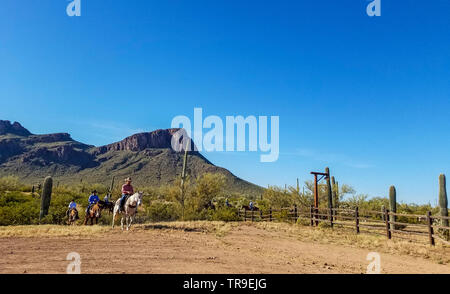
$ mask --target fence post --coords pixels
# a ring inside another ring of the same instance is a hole
[[[313,207],[311,204],[310,209],[310,225],[313,226],[314,225],[313,220]]]
[[[318,207],[314,209],[315,211],[315,226],[318,226],[319,224],[319,209]]]
[[[247,211],[248,210],[244,209],[244,222],[246,222],[247,216]]]
[[[255,221],[254,220],[254,212],[255,211],[251,210],[251,222]]]
[[[390,239],[391,239],[390,223],[389,218],[389,210],[387,209],[386,208],[384,214],[385,218],[386,230],[387,238]]]
[[[260,220],[263,221],[263,214],[261,209],[260,212]]]
[[[429,237],[429,241],[432,246],[436,245],[435,244],[435,241],[433,236],[434,232],[432,224],[431,212],[429,211],[428,210],[426,215],[428,228]]]
[[[269,219],[271,223],[272,221],[272,209],[270,206],[269,211]]]
[[[333,208],[329,208],[329,216],[331,228],[333,228]]]
[[[240,215],[240,209],[238,209],[238,217],[239,221],[241,216]]]
[[[357,206],[355,209],[355,217],[356,229],[356,233],[358,234],[360,233],[359,220],[359,209]]]
[[[294,209],[295,221],[297,221],[298,216],[297,205],[294,205]]]

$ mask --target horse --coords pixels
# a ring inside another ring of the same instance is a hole
[[[123,209],[120,213],[121,215],[122,213],[121,222],[121,227],[123,231],[124,229],[124,217],[125,219],[127,228],[127,232],[129,230],[136,214],[138,206],[142,205],[142,200],[143,192],[138,192],[129,197],[126,201],[124,205]],[[112,227],[114,230],[114,224],[116,215],[119,214],[120,201],[120,199],[118,199],[115,204],[113,214]]]
[[[93,205],[92,205],[89,210],[86,214],[84,225],[87,225],[89,219],[90,221],[91,219],[91,224],[92,226],[95,220],[95,224],[98,224],[98,219],[100,218],[101,212],[101,208],[99,204],[97,203]]]
[[[250,206],[244,205],[243,204],[242,209],[243,209],[247,211],[258,211],[261,209],[257,208],[259,207],[253,206],[253,210]]]
[[[77,214],[76,210],[75,209],[71,209],[69,213],[68,220],[68,225],[75,225]]]
[[[211,201],[210,201],[204,205],[205,210],[206,209],[209,209],[216,210],[216,208],[215,204]]]
[[[101,200],[97,203],[99,203],[100,207],[102,210],[105,209],[111,213],[113,213],[114,206],[115,206],[114,202],[109,201],[107,202]]]

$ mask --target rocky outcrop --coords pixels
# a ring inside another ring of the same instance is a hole
[[[19,123],[15,121],[12,125],[11,122],[7,120],[0,120],[0,135],[12,134],[15,135],[22,136],[26,136],[33,135]]]
[[[80,150],[76,150],[72,145],[63,145],[52,149],[44,148],[38,148],[24,154],[20,159],[22,163],[29,163],[34,165],[45,166],[53,164],[57,164],[74,165],[80,168],[87,168],[96,166],[99,164],[95,160],[94,156],[86,152]]]
[[[134,151],[136,152],[151,148],[155,149],[158,148],[172,148],[171,142],[173,135],[181,129],[175,128],[172,129],[158,130],[152,132],[138,133],[124,139],[124,140],[104,146],[98,147],[97,149],[99,154],[105,153],[111,151],[124,151],[122,150]]]
[[[55,134],[35,135],[30,136],[24,141],[28,144],[41,143],[47,143],[62,142],[73,141],[69,133],[56,133]]]
[[[0,140],[0,164],[12,157],[20,154],[24,152],[24,149],[20,143],[20,139],[8,139],[4,140]]]

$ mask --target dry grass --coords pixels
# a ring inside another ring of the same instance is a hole
[[[5,237],[54,237],[85,236],[92,236],[109,233],[120,230],[120,225],[113,230],[110,226],[95,225],[93,226],[84,226],[80,225],[76,226],[40,225],[30,225],[28,226],[8,226],[0,227],[0,238]],[[163,222],[144,224],[137,224],[132,226],[132,231],[139,231],[155,229],[170,231],[191,231],[215,234],[218,237],[223,237],[234,227],[240,225],[237,223],[213,222],[201,221],[183,222],[179,221],[177,222]]]
[[[257,228],[276,233],[293,238],[303,242],[310,242],[361,248],[387,253],[414,256],[432,260],[440,264],[446,264],[450,263],[450,248],[439,243],[434,247],[428,245],[415,243],[397,239],[387,240],[385,236],[381,235],[375,235],[363,233],[356,235],[353,231],[339,228],[319,228],[287,223],[267,222],[257,222],[253,223],[193,221],[187,222],[165,222],[133,225],[132,231],[159,230],[164,230],[168,232],[175,231],[199,232],[207,234],[212,234],[219,238],[225,237],[230,232],[239,227],[246,226],[253,226]],[[70,237],[93,236],[115,232],[119,232],[120,229],[116,227],[114,231],[108,226],[70,226],[40,225],[38,226],[12,226],[0,227],[0,238],[9,237],[53,237],[57,236],[66,237]]]
[[[267,222],[261,222],[252,224],[265,230],[280,232],[284,232],[301,241],[305,241],[316,242],[322,244],[328,244],[341,245],[349,247],[355,247],[373,250],[388,253],[414,256],[433,260],[441,264],[446,264],[450,263],[450,247],[438,243],[435,247],[429,245],[412,242],[404,240],[396,239],[387,240],[385,236],[362,233],[358,235],[348,229],[338,228],[333,229],[329,228],[319,228],[285,223]]]
[[[102,234],[111,231],[111,228],[104,226],[68,226],[46,225],[32,225],[28,226],[10,226],[0,227],[0,237],[44,237],[67,236],[90,236],[96,234]]]

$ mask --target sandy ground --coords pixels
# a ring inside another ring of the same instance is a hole
[[[132,231],[126,232],[104,228],[106,232],[96,233],[90,236],[0,236],[0,273],[65,273],[69,263],[66,259],[67,253],[76,252],[81,255],[81,273],[267,273],[365,273],[369,262],[366,258],[371,249],[348,245],[325,244],[307,240],[284,231],[267,230],[260,226],[248,224],[231,225],[219,230],[209,230],[202,228],[171,227],[163,225],[142,225],[134,227]],[[440,264],[436,260],[407,255],[380,252],[382,273],[450,273],[450,264]]]

